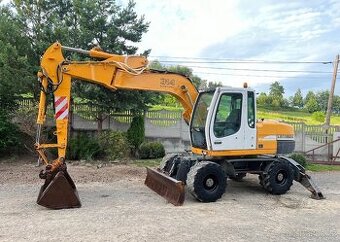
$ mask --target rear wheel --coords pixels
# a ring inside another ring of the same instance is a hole
[[[265,190],[266,189],[270,193],[278,195],[286,193],[290,188],[292,186],[293,178],[293,172],[291,168],[287,162],[283,161],[273,161],[272,163],[268,164],[263,175],[262,184]]]
[[[202,202],[213,202],[220,198],[225,191],[227,183],[225,174],[220,165],[216,163],[208,161],[203,161],[205,162],[200,162],[192,166],[187,176],[187,183],[188,189],[193,196],[197,199]]]

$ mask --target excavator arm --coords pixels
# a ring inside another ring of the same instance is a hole
[[[40,177],[45,179],[45,183],[42,187],[38,197],[38,204],[51,208],[58,208],[79,207],[80,203],[78,195],[74,184],[67,172],[65,162],[69,125],[69,115],[71,95],[71,83],[72,79],[76,79],[100,85],[113,91],[120,89],[129,90],[136,90],[155,91],[168,93],[176,97],[182,105],[184,109],[183,116],[184,120],[189,123],[194,103],[199,93],[188,77],[178,74],[164,71],[152,70],[147,67],[148,62],[146,58],[141,56],[128,56],[116,55],[104,52],[97,49],[93,49],[89,51],[67,47],[63,47],[60,43],[56,42],[49,47],[41,58],[41,71],[37,74],[41,85],[39,108],[37,122],[38,126],[37,130],[36,149],[39,155],[39,159],[43,161],[46,166],[44,170],[40,172]],[[52,93],[54,98],[56,129],[55,133],[57,140],[57,144],[40,144],[40,138],[41,128],[46,119],[47,95]],[[76,52],[90,56],[96,60],[82,61],[71,61],[64,58],[62,50]],[[48,148],[58,148],[58,158],[53,161],[49,161],[46,156],[44,150]],[[61,194],[55,194],[57,189],[53,187],[64,187],[62,193],[69,193],[70,199]]]

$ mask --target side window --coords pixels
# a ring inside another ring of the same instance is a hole
[[[215,122],[225,122],[227,118],[230,113],[231,109],[230,105],[231,103],[231,96],[226,94],[223,94],[220,99],[219,104],[216,115]]]
[[[225,137],[237,133],[240,128],[241,124],[242,102],[242,93],[226,93],[221,95],[215,116],[214,127],[213,126],[214,133],[217,138]]]
[[[251,128],[255,128],[255,109],[254,96],[254,92],[248,92],[248,107],[247,105],[248,113],[248,126]]]

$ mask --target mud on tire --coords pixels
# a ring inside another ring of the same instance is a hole
[[[225,191],[227,183],[226,180],[226,176],[220,165],[216,163],[208,161],[202,161],[192,166],[187,176],[187,186],[190,193],[198,200],[202,202],[213,202],[220,198]]]
[[[177,159],[179,157],[178,154],[169,154],[165,156],[164,156],[161,162],[160,163],[159,168],[164,172],[165,172],[169,173],[173,165],[175,159]]]

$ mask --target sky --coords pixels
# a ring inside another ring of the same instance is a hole
[[[139,16],[144,15],[146,20],[150,22],[149,30],[138,45],[140,52],[147,49],[151,49],[151,60],[156,59],[167,65],[176,63],[190,67],[196,75],[209,81],[220,82],[224,85],[229,86],[241,87],[245,81],[259,92],[268,91],[271,83],[278,81],[285,87],[285,96],[292,96],[299,87],[304,95],[310,90],[315,91],[330,89],[333,72],[333,64],[335,57],[340,51],[340,1],[334,0],[304,1],[286,1],[264,0],[255,1],[237,0],[230,1],[222,0],[207,1],[203,0],[137,0],[135,9]],[[335,90],[335,94],[340,96],[340,84],[338,83]],[[119,0],[118,4],[126,5],[129,0]]]

